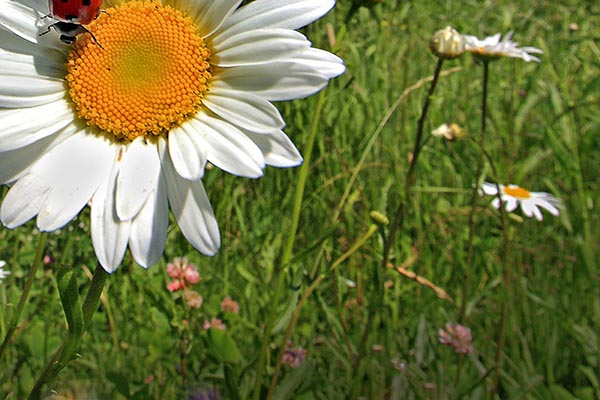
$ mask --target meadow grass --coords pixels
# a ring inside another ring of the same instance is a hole
[[[108,280],[101,303],[81,344],[80,354],[46,390],[54,389],[62,398],[180,399],[195,391],[217,388],[222,398],[325,399],[485,398],[600,399],[600,315],[599,230],[600,102],[600,6],[591,2],[562,1],[508,2],[479,1],[411,2],[387,0],[371,9],[362,8],[348,19],[349,2],[340,1],[332,13],[306,29],[315,46],[332,50],[343,58],[349,71],[317,96],[279,105],[288,125],[286,131],[304,153],[318,110],[317,133],[300,210],[297,233],[290,256],[281,255],[293,230],[291,217],[301,169],[266,169],[264,178],[253,180],[235,177],[213,168],[204,181],[221,229],[223,247],[214,258],[195,253],[172,222],[163,261],[145,271],[128,258]],[[480,154],[482,66],[466,55],[445,63],[425,121],[425,142],[416,167],[414,184],[405,198],[405,179],[419,117],[437,60],[427,48],[431,33],[448,25],[478,37],[515,30],[514,41],[544,49],[540,64],[505,58],[489,64],[485,179],[552,193],[565,201],[559,218],[546,214],[542,222],[524,217],[519,210],[507,216],[504,227],[488,196],[470,205]],[[89,234],[89,212],[85,210],[62,231],[48,234],[44,252],[55,261],[38,269],[18,327],[0,362],[0,399],[25,398],[67,331],[55,278],[60,265],[73,267],[83,297],[96,263]],[[41,235],[32,222],[16,230],[0,229],[0,259],[5,260],[12,274],[0,285],[0,339],[5,337],[35,257]],[[202,280],[196,287],[205,300],[200,309],[190,309],[181,298],[167,291],[166,263],[181,256],[198,266]],[[378,211],[392,218],[400,202],[405,202],[404,222],[391,246],[389,262],[413,273],[413,279],[381,266],[386,226],[373,227],[370,211]],[[474,352],[462,356],[438,342],[438,330],[448,322],[459,322],[472,330]],[[308,352],[299,368],[276,364],[287,337]],[[469,136],[451,143],[428,134],[443,122],[457,122]],[[216,316],[227,325],[226,334],[210,334],[201,325]],[[240,314],[221,312],[220,303],[227,294],[240,303]],[[469,236],[469,216],[474,212],[473,237]],[[266,324],[273,334],[263,340]]]

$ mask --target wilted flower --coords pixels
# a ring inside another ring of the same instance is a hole
[[[4,270],[5,265],[6,267],[6,262],[2,260],[0,260],[0,284],[9,274],[10,276],[10,271]]]
[[[199,308],[202,306],[203,302],[203,298],[198,292],[191,290],[186,290],[184,293],[184,298],[190,308]]]
[[[465,43],[465,50],[477,57],[487,61],[493,60],[504,57],[520,58],[527,62],[533,61],[540,62],[539,58],[531,54],[544,54],[541,49],[533,47],[519,47],[517,42],[510,41],[514,32],[510,31],[501,41],[501,34],[499,33],[493,36],[486,37],[485,39],[481,40],[474,36],[470,35],[464,35]]]
[[[226,296],[222,301],[220,305],[221,309],[223,312],[227,312],[235,314],[239,314],[239,304],[238,302],[233,300],[230,296]]]
[[[515,210],[519,205],[524,214],[528,217],[534,216],[539,221],[543,220],[543,215],[539,208],[543,208],[555,216],[559,216],[559,208],[562,207],[562,201],[549,193],[541,192],[531,192],[516,185],[510,184],[507,186],[499,184],[499,188],[501,193],[501,199],[505,204],[506,211],[511,212]],[[487,195],[496,196],[498,192],[496,184],[484,182],[482,188],[482,192]],[[500,201],[497,196],[491,203],[494,208],[500,208]]]
[[[445,329],[439,329],[439,341],[443,344],[453,347],[457,353],[468,354],[473,350],[472,345],[472,337],[470,328],[464,326],[459,324],[454,324],[446,323]]]
[[[221,319],[212,317],[210,321],[206,319],[204,320],[203,327],[206,330],[213,329],[211,328],[218,329],[223,331],[227,330],[225,325],[222,321]]]
[[[464,53],[465,49],[465,39],[458,31],[448,25],[446,28],[436,31],[432,36],[429,43],[430,49],[435,55],[441,58],[450,59],[458,57]]]
[[[307,350],[300,347],[292,348],[293,344],[293,341],[288,341],[285,352],[282,357],[282,363],[290,365],[290,367],[295,368],[299,367],[305,359],[307,355]]]

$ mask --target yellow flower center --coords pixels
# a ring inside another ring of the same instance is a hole
[[[511,187],[505,186],[503,190],[505,194],[519,199],[527,199],[531,197],[531,193],[525,189],[521,188],[522,187],[515,186]]]
[[[70,94],[79,116],[87,121],[88,125],[97,127],[113,134],[116,140],[132,140],[140,136],[160,135],[181,124],[201,107],[202,98],[207,89],[207,83],[212,77],[209,61],[210,53],[191,19],[169,6],[165,6],[157,2],[131,1],[108,9],[87,27],[93,33],[97,42],[87,33],[80,35],[68,58],[68,73],[66,77]]]

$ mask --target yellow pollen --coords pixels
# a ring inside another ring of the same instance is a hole
[[[131,1],[109,8],[87,27],[95,36],[97,44],[88,33],[80,35],[68,58],[68,72],[66,77],[71,98],[75,104],[78,115],[90,125],[112,133],[116,140],[132,140],[140,136],[161,135],[180,125],[200,108],[202,99],[212,75],[208,60],[210,53],[191,19],[169,6],[164,6],[157,2]]]
[[[529,191],[520,187],[516,186],[511,187],[505,186],[503,189],[504,193],[510,196],[520,199],[527,199],[531,197],[531,195]]]

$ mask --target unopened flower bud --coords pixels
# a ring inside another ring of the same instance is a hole
[[[430,50],[437,56],[441,58],[450,59],[458,57],[464,53],[465,49],[465,41],[463,36],[457,31],[449,26],[444,29],[436,31],[430,39]]]
[[[380,225],[384,226],[389,224],[389,220],[387,216],[382,213],[378,211],[371,211],[370,214],[371,219],[378,225]]]

